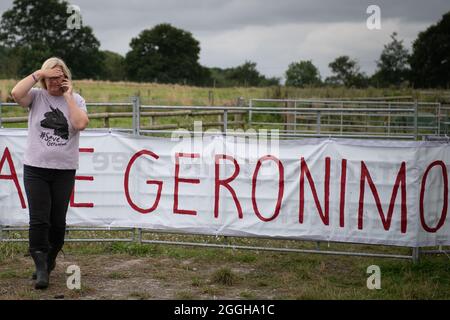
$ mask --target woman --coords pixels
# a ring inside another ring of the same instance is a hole
[[[12,96],[18,104],[29,109],[27,145],[24,156],[24,184],[29,206],[29,250],[36,267],[36,271],[32,277],[36,278],[35,289],[43,289],[48,287],[50,272],[55,268],[56,258],[64,243],[67,210],[70,197],[73,189],[76,169],[78,169],[79,141],[79,131],[84,130],[89,122],[85,101],[81,96],[73,92],[70,71],[62,59],[54,57],[44,62],[41,69],[34,72],[16,84],[12,91]],[[32,88],[39,82],[42,88]]]

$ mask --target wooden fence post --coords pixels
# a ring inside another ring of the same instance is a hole
[[[295,129],[296,117],[296,113],[294,112],[287,112],[285,115],[285,130],[288,131],[294,131]],[[288,108],[294,108],[294,103],[292,102],[286,102],[285,106]]]

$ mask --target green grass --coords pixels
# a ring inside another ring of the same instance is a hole
[[[219,270],[215,271],[212,277],[212,282],[215,283],[222,285],[229,286],[233,286],[238,280],[238,276],[233,273],[231,269],[226,267],[227,268],[220,268]]]
[[[114,82],[102,81],[79,80],[74,82],[75,90],[83,95],[87,102],[130,102],[133,96],[139,95],[143,105],[191,105],[206,106],[210,105],[223,106],[237,106],[238,97],[242,97],[247,103],[249,99],[262,98],[278,99],[283,98],[318,98],[322,99],[331,98],[351,98],[402,96],[410,96],[421,101],[444,101],[448,96],[448,91],[438,90],[432,90],[425,92],[408,88],[400,89],[384,89],[370,88],[364,89],[342,88],[304,88],[282,87],[266,87],[260,88],[250,87],[208,88],[148,83]],[[191,129],[194,119],[193,117],[175,116],[155,117],[152,124],[162,125],[173,124],[180,128]],[[254,114],[253,121],[279,123],[281,125],[254,125],[253,128],[278,129],[283,130],[284,126],[282,117],[278,114]],[[0,80],[0,101],[11,101],[10,93],[17,80]],[[110,106],[100,107],[88,106],[89,113],[131,111],[131,107],[114,107]],[[107,126],[113,128],[132,128],[131,118],[111,118]],[[20,107],[4,107],[2,111],[2,117],[26,116],[28,111]],[[297,126],[296,130],[302,130],[315,131],[315,120],[308,124],[308,120],[303,120],[302,124]],[[89,128],[101,128],[105,127],[104,119],[91,119]],[[197,116],[194,120],[200,120],[204,123],[218,122],[217,116]],[[27,128],[27,123],[3,123],[4,128]],[[247,124],[235,126],[230,125],[230,129],[248,129],[247,117],[245,114],[242,120]],[[141,117],[141,126],[150,126],[150,118]],[[366,118],[356,117],[352,120],[359,121],[358,123],[350,121],[349,124],[357,124]],[[365,132],[367,128],[352,129]],[[396,123],[392,123],[392,132],[397,131],[394,127]],[[384,126],[380,126],[379,131],[384,133]],[[423,121],[419,118],[419,125],[424,125]],[[331,133],[339,129],[329,128]],[[214,101],[210,100],[211,92],[214,97]],[[211,128],[221,129],[220,125]],[[393,122],[400,120],[396,117]],[[264,102],[257,105],[264,106]],[[233,120],[231,114],[229,120]],[[280,103],[280,107],[285,105]],[[384,118],[379,118],[384,122]]]
[[[28,250],[26,245],[22,243],[17,243],[11,242],[13,243],[0,242],[0,263],[4,261],[4,260],[11,259],[18,256],[18,255],[27,253]]]
[[[152,257],[157,251],[159,259],[172,258],[180,262],[191,258],[198,266],[219,266],[210,276],[200,276],[190,281],[193,287],[203,287],[208,283],[219,285],[219,289],[210,286],[202,291],[215,295],[222,293],[221,287],[232,287],[239,291],[238,296],[243,299],[266,298],[271,292],[275,292],[274,299],[450,299],[450,260],[445,256],[425,256],[417,266],[409,261],[351,257],[339,257],[285,253],[234,251],[229,250],[175,247],[171,246],[160,246],[158,250],[151,251]],[[382,279],[382,290],[368,290],[366,284],[368,275],[366,271],[368,266],[374,264],[380,266]],[[185,281],[192,274],[184,268],[177,273],[172,273],[167,278],[159,277],[166,281]],[[237,266],[249,271],[245,274],[237,274],[232,268]],[[182,292],[178,297],[191,298],[192,293],[186,296]],[[252,255],[254,259],[242,258]],[[184,254],[179,253],[184,250]]]
[[[129,278],[129,275],[123,272],[112,272],[108,274],[108,278],[113,279],[124,279]]]
[[[126,243],[119,242],[115,243],[112,243],[109,248],[111,253],[123,253],[127,254],[131,256],[157,256],[161,255],[161,248],[158,246],[147,246],[134,243]]]
[[[246,290],[240,293],[240,297],[243,299],[255,299],[258,297],[255,294],[250,291]]]
[[[9,270],[1,271],[0,274],[0,279],[4,279],[19,278],[23,276],[24,274],[28,274],[30,272],[26,271],[27,272],[17,270],[7,269]]]
[[[142,300],[146,300],[152,297],[148,294],[144,292],[133,292],[129,294],[129,298],[133,299]]]
[[[212,91],[214,98],[214,105],[236,105],[237,100],[240,96],[247,100],[251,98],[349,98],[392,96],[411,96],[420,98],[421,100],[434,101],[446,93],[442,90],[431,90],[426,93],[408,88],[400,89],[385,89],[375,88],[359,89],[338,87],[310,88],[276,87],[242,87],[220,88],[195,87],[176,85],[169,85],[150,83],[115,82],[104,81],[74,80],[74,90],[78,92],[89,102],[130,102],[132,96],[140,95],[142,103],[160,105],[209,105],[213,102],[208,99]],[[12,88],[19,80],[0,80],[0,97],[1,101],[7,101]]]
[[[149,257],[159,260],[172,259],[179,262],[190,261],[195,267],[180,266],[175,273],[163,269],[153,273],[154,278],[169,284],[175,281],[186,282],[193,289],[177,291],[174,296],[181,299],[196,299],[198,294],[205,294],[211,297],[224,295],[227,288],[235,288],[236,298],[249,299],[267,298],[271,292],[275,292],[273,299],[450,299],[450,259],[444,255],[422,257],[420,263],[414,264],[410,261],[376,258],[329,256],[306,254],[268,252],[222,249],[128,243],[112,243],[108,244],[90,244],[86,249],[86,244],[68,244],[66,249],[73,254],[90,255],[124,255],[143,257]],[[367,267],[374,264],[381,268],[381,290],[369,290],[366,286],[367,276]],[[344,247],[354,251],[373,250],[376,246],[357,246],[332,243],[331,249]],[[408,251],[410,249],[377,246],[377,251],[386,252]],[[129,276],[121,272],[112,272],[108,277],[114,279],[124,279]],[[206,275],[197,274],[197,270],[209,265],[214,270]],[[246,274],[236,273],[235,267],[247,269]],[[20,252],[16,248],[8,254],[9,259]],[[246,243],[253,239],[241,239]]]
[[[192,292],[183,290],[176,293],[175,298],[181,300],[190,300],[194,299],[194,296]]]
[[[157,270],[151,269],[153,277],[161,281],[164,287],[174,282],[183,283],[189,289],[176,291],[175,296],[182,299],[223,296],[234,289],[233,298],[245,299],[450,299],[450,259],[444,255],[423,256],[419,264],[414,264],[409,261],[390,259],[303,254],[178,246],[114,242],[110,243],[66,243],[64,250],[75,256],[102,257],[127,256],[154,259],[154,263],[160,263]],[[436,90],[426,96],[414,90],[324,88],[308,89],[280,88],[200,88],[170,85],[76,81],[75,86],[88,102],[110,102],[130,101],[131,97],[140,92],[142,103],[160,105],[209,105],[209,92],[214,91],[214,105],[235,105],[238,97],[251,98],[306,98],[371,97],[402,95],[411,95],[424,100],[433,101],[439,98],[442,92]],[[1,268],[2,264],[8,263],[12,265],[27,253],[27,243],[0,243],[0,282],[29,278],[31,270],[18,271],[11,267]],[[403,254],[410,254],[411,249],[385,246],[355,245],[335,243],[320,243],[322,249]],[[226,241],[231,244],[314,249],[316,243],[296,241],[285,241],[245,238],[230,238]],[[143,239],[223,243],[225,239],[221,237],[152,234],[145,233]],[[381,268],[381,290],[370,290],[366,288],[367,267],[374,264]],[[70,232],[70,237],[100,237],[105,238],[130,237],[130,232]],[[0,80],[0,99],[5,102],[16,80]],[[186,127],[190,122],[183,117],[158,118],[158,124],[175,124]],[[2,117],[24,116],[28,113],[22,108],[2,108]],[[19,288],[16,293],[16,297],[27,299],[40,298],[34,290]],[[131,119],[110,119],[110,127],[131,127]],[[106,274],[107,279],[124,279],[133,276],[127,273],[115,271]],[[148,293],[138,291],[130,294],[130,298],[151,298]],[[279,115],[262,116],[261,121],[279,122]],[[103,120],[91,119],[90,128],[103,127]],[[105,107],[91,108],[90,112],[112,111],[116,109]],[[9,233],[10,238],[26,237],[26,232]],[[86,286],[81,293],[72,293],[74,298],[81,297],[83,293],[94,291]],[[198,118],[204,121],[217,121],[217,116]],[[23,124],[4,124],[5,127],[27,127]],[[193,265],[182,265],[187,261]],[[209,270],[201,272],[205,268]]]
[[[202,283],[202,281],[197,277],[193,277],[191,280],[191,286],[196,287],[200,287]]]

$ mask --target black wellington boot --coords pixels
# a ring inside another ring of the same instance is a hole
[[[55,269],[56,265],[56,259],[58,254],[62,247],[63,246],[50,246],[49,249],[47,263],[47,268],[48,274],[50,277],[50,273]],[[36,280],[37,275],[35,271],[32,275],[32,279],[35,280]]]
[[[48,271],[49,276],[51,272],[55,269],[56,265],[56,259],[59,252],[62,248],[62,246],[61,245],[55,246],[50,245],[48,255],[47,265]]]
[[[48,253],[41,251],[34,251],[30,252],[30,254],[33,259],[36,267],[36,278],[35,289],[44,289],[48,287],[49,283],[49,277],[47,265]]]

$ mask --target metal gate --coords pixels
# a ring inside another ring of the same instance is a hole
[[[216,128],[223,135],[251,136],[256,134],[254,130],[269,129],[278,130],[280,139],[289,139],[307,137],[333,137],[383,139],[399,139],[412,140],[446,138],[450,108],[442,107],[440,103],[360,101],[352,101],[276,99],[250,99],[246,106],[242,98],[236,99],[236,106],[165,106],[141,105],[139,97],[133,97],[131,103],[87,103],[90,110],[89,116],[91,120],[102,120],[104,128],[88,129],[94,131],[115,131],[131,133],[136,135],[166,136],[172,133],[172,129],[183,127],[196,134],[195,119],[213,119],[206,123],[207,127]],[[419,261],[420,254],[450,252],[442,247],[432,250],[423,250],[419,248],[411,248],[409,254],[322,249],[323,245],[331,246],[330,242],[308,241],[315,246],[309,249],[255,245],[230,244],[231,240],[238,237],[220,237],[208,242],[149,239],[143,238],[147,234],[170,234],[174,232],[134,228],[93,228],[67,227],[66,242],[129,242],[170,245],[181,245],[214,248],[223,248],[303,253],[407,259],[415,262]],[[0,242],[27,242],[27,238],[14,237],[15,232],[27,232],[27,228],[0,226]],[[2,117],[3,108],[20,108],[16,103],[4,103],[0,102],[0,131],[6,123],[27,123],[27,116]],[[127,237],[81,238],[71,238],[71,232],[83,232],[128,233]],[[115,127],[110,123],[117,119],[132,117],[131,126]],[[164,118],[166,123],[156,123],[159,118]],[[260,238],[259,243],[274,239]],[[95,108],[105,109],[100,112],[90,111]],[[332,244],[348,245],[348,243],[336,243]],[[119,109],[110,113],[110,109]],[[199,237],[206,235],[193,235]],[[184,234],[175,233],[180,236]]]

